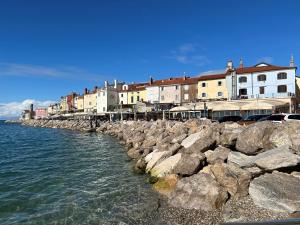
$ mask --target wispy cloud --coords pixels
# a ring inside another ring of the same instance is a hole
[[[270,56],[263,56],[265,57],[261,57],[257,62],[258,63],[262,62],[269,63],[270,64],[274,62],[274,58]]]
[[[1,76],[36,77],[43,77],[64,78],[71,79],[90,80],[109,79],[113,77],[109,75],[102,75],[91,73],[77,67],[72,66],[55,68],[54,67],[50,67],[39,65],[25,64],[0,62],[0,78]]]
[[[170,56],[167,58],[174,59],[178,62],[184,64],[190,64],[198,66],[203,66],[211,63],[207,56],[203,53],[203,49],[201,47],[198,43],[186,43],[176,48],[176,50],[172,50]]]
[[[23,110],[28,109],[29,109],[30,104],[34,104],[35,107],[46,107],[50,104],[54,103],[54,101],[49,100],[45,101],[41,101],[33,99],[27,99],[21,102],[14,102],[4,103],[0,103],[0,118],[8,118],[19,117]]]

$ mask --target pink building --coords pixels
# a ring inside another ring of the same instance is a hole
[[[36,115],[35,116],[36,119],[39,119],[44,118],[48,116],[47,109],[45,108],[37,108],[35,112]]]

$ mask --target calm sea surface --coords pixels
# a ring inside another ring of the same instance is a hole
[[[146,177],[142,175],[137,175],[132,172],[132,164],[123,149],[116,139],[105,135],[83,133],[57,129],[38,128],[26,127],[15,124],[5,124],[0,120],[0,225],[17,224],[144,224],[149,215],[157,209],[157,196],[146,181]]]

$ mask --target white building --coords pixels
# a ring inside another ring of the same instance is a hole
[[[127,105],[128,103],[128,86],[129,85],[125,84],[122,86],[122,90],[121,91],[120,90],[118,94],[119,100],[119,105]]]
[[[117,80],[115,80],[113,85],[110,85],[106,80],[104,87],[97,90],[97,113],[101,114],[102,113],[110,112],[115,111],[117,110],[119,101],[118,97],[118,91],[121,90],[123,83],[118,83]]]
[[[265,98],[285,98],[294,97],[296,93],[296,68],[294,64],[293,58],[292,58],[289,66],[280,66],[272,65],[265,63],[260,63],[251,67],[244,67],[241,59],[239,68],[233,68],[232,62],[229,62],[228,67],[228,74],[226,77],[226,82],[229,94],[229,99],[242,99]]]

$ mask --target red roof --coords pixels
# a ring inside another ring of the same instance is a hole
[[[223,74],[219,74],[205,75],[198,77],[199,81],[206,80],[222,79],[225,79],[227,74],[225,73]]]
[[[295,69],[295,67],[286,67],[278,66],[267,64],[266,65],[266,66],[257,66],[250,67],[236,68],[236,73],[238,74],[251,73],[260,72],[271,71],[282,70],[291,69]]]

